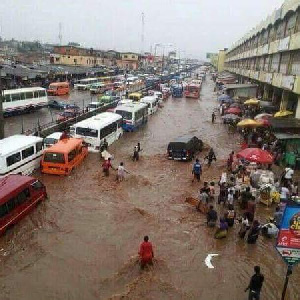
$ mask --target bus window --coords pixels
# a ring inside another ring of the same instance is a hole
[[[56,153],[50,152],[46,152],[44,155],[44,162],[61,163],[65,163],[65,161],[64,154],[62,153]]]
[[[12,101],[19,101],[20,99],[20,94],[18,93],[13,93],[15,94],[11,94],[11,97]]]
[[[43,148],[43,142],[38,142],[36,145],[36,152],[38,152],[42,150]]]
[[[11,95],[5,95],[5,102],[11,102]]]
[[[39,96],[38,91],[34,91],[34,98],[39,98]]]
[[[25,100],[25,93],[20,93],[20,100]]]
[[[77,127],[76,130],[76,134],[83,135],[83,136],[98,137],[98,130],[96,130],[88,128]]]
[[[42,90],[38,91],[39,98],[40,97],[45,97],[46,95],[46,94],[45,90]]]
[[[0,208],[0,218],[1,218],[8,214],[8,210],[6,204],[7,203],[5,203],[1,205]]]
[[[24,203],[29,197],[30,199],[30,192],[28,188],[27,188],[21,192],[17,195],[15,199],[15,203],[16,205],[20,205]]]
[[[107,126],[102,129],[101,128],[100,139],[102,139],[104,138],[113,132],[115,132],[117,129],[117,123],[115,122]]]
[[[20,161],[21,161],[21,156],[20,152],[18,152],[16,153],[11,155],[6,158],[7,166],[10,166]]]
[[[22,159],[24,159],[33,155],[34,153],[34,147],[32,146],[23,150],[22,151]]]
[[[25,95],[26,99],[32,99],[33,97],[33,92],[26,92]]]
[[[10,200],[6,202],[8,212],[11,212],[15,207],[15,199],[13,198],[11,199]]]
[[[68,162],[71,162],[76,156],[76,149],[72,150],[72,151],[68,153]]]

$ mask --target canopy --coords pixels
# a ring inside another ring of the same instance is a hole
[[[225,114],[237,114],[237,115],[241,114],[241,109],[236,107],[232,107],[234,108],[230,108],[225,111]]]
[[[244,105],[258,105],[260,101],[261,100],[259,100],[255,98],[251,98],[253,99],[246,100],[244,103]]]
[[[254,119],[257,120],[265,118],[269,118],[272,117],[272,114],[264,113],[260,113],[262,114],[258,114],[257,117],[256,115]]]
[[[277,111],[279,112],[275,113],[274,117],[276,118],[279,117],[285,117],[293,114],[293,112],[291,111]]]
[[[272,164],[273,160],[273,156],[267,151],[263,150],[259,148],[246,148],[237,153],[237,157],[240,158],[242,158],[248,161],[253,162],[264,164]]]
[[[239,127],[258,127],[263,126],[262,124],[257,121],[256,121],[252,119],[245,119],[241,121],[236,125]]]

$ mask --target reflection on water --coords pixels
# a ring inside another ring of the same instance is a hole
[[[164,108],[151,117],[146,127],[135,133],[128,133],[109,148],[115,157],[113,163],[116,167],[121,160],[130,173],[122,183],[116,183],[114,170],[109,178],[103,177],[98,154],[91,154],[68,178],[36,174],[46,184],[50,198],[0,239],[0,259],[1,299],[22,299],[26,300],[55,299],[207,299],[239,300],[248,298],[244,291],[253,272],[253,266],[259,264],[266,279],[261,299],[278,300],[280,296],[286,269],[275,249],[272,241],[260,237],[256,245],[248,245],[238,238],[238,225],[231,229],[226,240],[213,240],[213,230],[205,227],[205,218],[184,200],[188,197],[196,197],[200,184],[191,182],[191,164],[166,160],[166,147],[170,139],[186,133],[194,134],[203,139],[207,147],[199,156],[202,162],[209,146],[213,146],[218,159],[210,168],[204,166],[204,179],[217,181],[225,164],[225,159],[230,151],[236,148],[239,141],[238,136],[229,135],[220,120],[212,125],[210,121],[212,109],[217,105],[212,83],[208,78],[203,87],[200,100],[170,99],[164,103]],[[143,272],[139,269],[137,257],[138,247],[146,233],[154,244],[155,258],[154,266]],[[300,273],[296,266],[289,285],[289,300],[298,299]],[[137,163],[131,160],[133,148],[138,141],[142,144],[141,160]],[[258,219],[263,222],[273,212],[272,208],[258,206]],[[219,253],[213,260],[214,269],[208,269],[203,263],[208,253]],[[217,207],[219,213],[223,212],[223,207]]]

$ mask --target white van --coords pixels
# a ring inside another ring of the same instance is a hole
[[[55,132],[49,135],[45,138],[44,139],[44,147],[48,148],[49,147],[57,143],[61,138],[63,134],[62,132]]]
[[[140,101],[142,103],[144,103],[148,105],[148,115],[155,114],[153,113],[157,112],[158,108],[158,104],[159,100],[158,101],[157,97],[153,96],[145,96],[147,97],[143,97]]]
[[[21,135],[14,135],[0,140],[0,177],[5,176],[9,174],[18,174],[27,175],[31,174],[34,170],[39,168],[43,152],[43,140],[41,137]]]

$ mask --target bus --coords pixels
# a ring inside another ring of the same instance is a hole
[[[44,151],[43,156],[41,162],[41,172],[43,173],[59,175],[69,175],[73,169],[79,165],[87,155],[88,151],[84,144],[82,139],[72,138],[65,138],[67,139],[62,139],[52,146],[48,148]]]
[[[142,103],[146,103],[148,106],[148,115],[154,114],[158,109],[158,105],[159,101],[157,97],[153,96],[145,96],[147,97],[143,97],[140,101]]]
[[[46,89],[39,87],[32,87],[30,88],[24,88],[8,90],[3,90],[3,108],[4,116],[9,116],[22,113],[28,113],[40,108],[44,107],[48,105],[48,99]]]
[[[110,112],[104,112],[92,117],[84,120],[75,124],[71,126],[70,131],[71,136],[78,138],[82,138],[87,145],[90,152],[99,152],[105,138],[109,145],[121,137],[123,133],[122,124],[122,117],[116,113]]]
[[[0,179],[0,235],[4,234],[6,230],[15,224],[36,207],[36,204],[43,200],[47,198],[47,194],[45,186],[38,180],[32,177],[19,175],[9,175],[5,177]]]
[[[144,96],[140,93],[137,92],[129,94],[128,98],[134,101],[140,101],[140,99]]]
[[[144,103],[136,102],[126,104],[117,106],[114,112],[122,116],[123,120],[123,124],[122,125],[124,130],[127,131],[132,131],[137,130],[137,129],[148,121],[148,105]]]
[[[74,83],[74,88],[78,90],[89,90],[93,84],[100,82],[100,79],[96,78],[87,78],[79,80],[78,81],[75,85]]]
[[[67,82],[55,82],[50,84],[48,89],[47,91],[48,95],[56,96],[65,95],[69,94],[70,90],[69,83]]]
[[[90,93],[93,94],[103,93],[107,90],[105,84],[101,82],[97,82],[99,83],[95,83],[90,86]]]
[[[185,97],[187,98],[191,98],[198,99],[200,96],[200,85],[196,84],[192,83],[194,84],[188,84],[185,88]]]
[[[42,155],[43,151],[43,140],[41,137],[21,135],[14,135],[0,140],[0,177],[5,176],[9,174],[20,174],[27,175],[31,174],[34,170],[39,168]]]

